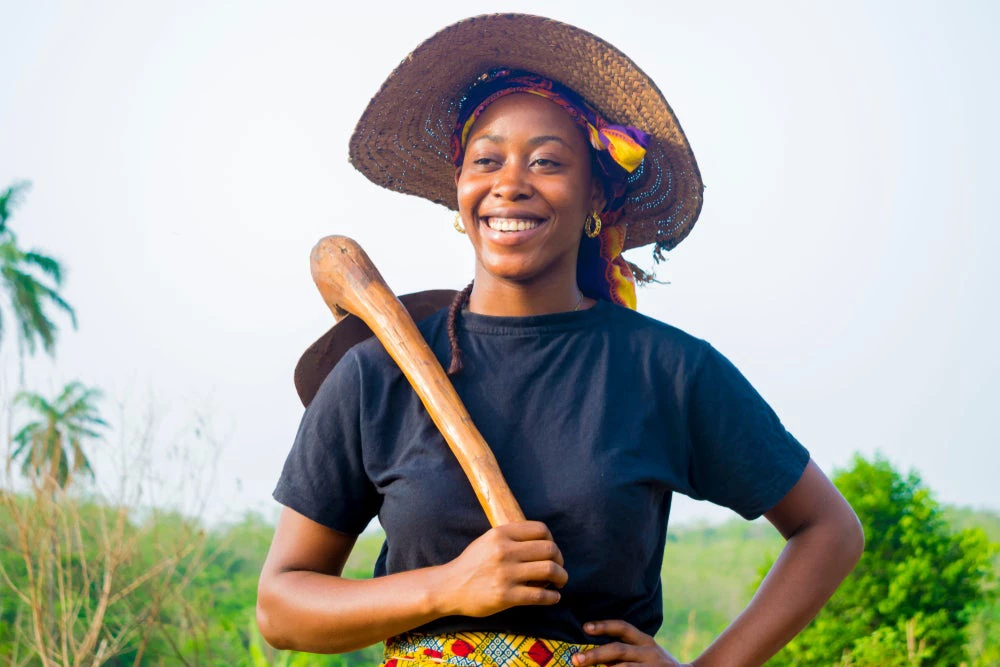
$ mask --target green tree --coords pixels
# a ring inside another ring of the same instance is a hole
[[[27,252],[19,246],[16,236],[8,224],[14,209],[29,186],[25,181],[10,186],[0,194],[0,277],[8,302],[0,312],[0,341],[7,329],[6,322],[12,314],[16,323],[20,351],[26,350],[33,355],[39,343],[47,353],[53,354],[58,327],[49,315],[53,307],[68,315],[74,329],[77,324],[74,310],[57,292],[62,285],[63,275],[62,266],[58,261],[36,249]]]
[[[989,600],[993,575],[991,564],[993,550],[982,529],[951,530],[942,511],[916,473],[903,476],[881,457],[870,461],[856,455],[851,468],[836,474],[834,482],[859,515],[866,536],[866,550],[859,564],[815,620],[769,664],[802,666],[821,665],[958,665],[966,661],[966,634],[969,621]]]
[[[0,194],[0,234],[7,232],[7,221],[11,217],[13,209],[19,202],[24,192],[30,187],[30,183],[23,181],[12,184]]]
[[[15,434],[12,459],[20,461],[22,473],[36,480],[43,480],[43,487],[48,488],[52,484],[64,489],[75,474],[84,473],[93,478],[93,470],[83,448],[83,442],[87,439],[98,439],[102,437],[99,430],[108,424],[101,418],[96,403],[101,397],[101,392],[94,388],[88,388],[78,381],[67,384],[56,399],[50,402],[37,393],[22,391],[16,396],[15,403],[27,406],[35,413],[35,419],[27,423]]]

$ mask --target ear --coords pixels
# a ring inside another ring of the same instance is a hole
[[[459,178],[460,180],[461,170],[462,169],[460,166],[455,168],[455,176],[454,176],[456,188],[458,186]]]
[[[591,198],[590,199],[591,210],[600,213],[603,211],[607,203],[603,181],[599,178],[595,176],[592,180]]]

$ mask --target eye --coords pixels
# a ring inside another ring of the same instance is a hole
[[[477,169],[483,171],[493,171],[501,167],[501,161],[494,156],[487,156],[481,155],[477,157],[474,157],[471,161],[472,165]]]
[[[538,158],[533,161],[533,164],[539,167],[544,168],[556,168],[562,165],[558,162],[549,158]]]

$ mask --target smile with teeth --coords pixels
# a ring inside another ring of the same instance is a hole
[[[507,232],[522,231],[533,229],[541,224],[541,221],[530,219],[491,217],[486,220],[488,226],[495,231]]]

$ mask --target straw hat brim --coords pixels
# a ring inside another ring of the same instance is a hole
[[[294,383],[300,399],[306,408],[311,403],[322,383],[332,369],[350,348],[374,335],[370,328],[359,318],[353,315],[347,315],[307,348],[300,358],[294,370]],[[457,293],[453,290],[429,290],[400,296],[399,299],[413,320],[417,322],[450,305]]]
[[[359,119],[350,142],[350,162],[371,181],[390,190],[415,195],[458,210],[449,142],[455,127],[459,99],[474,79],[495,67],[526,70],[560,82],[579,93],[611,123],[637,126],[652,136],[643,165],[630,177],[622,222],[626,227],[625,249],[657,243],[657,250],[670,250],[688,234],[700,214],[704,188],[698,167],[682,128],[659,88],[635,63],[615,47],[584,30],[547,18],[521,14],[494,14],[470,18],[448,26],[419,45],[389,76]]]

